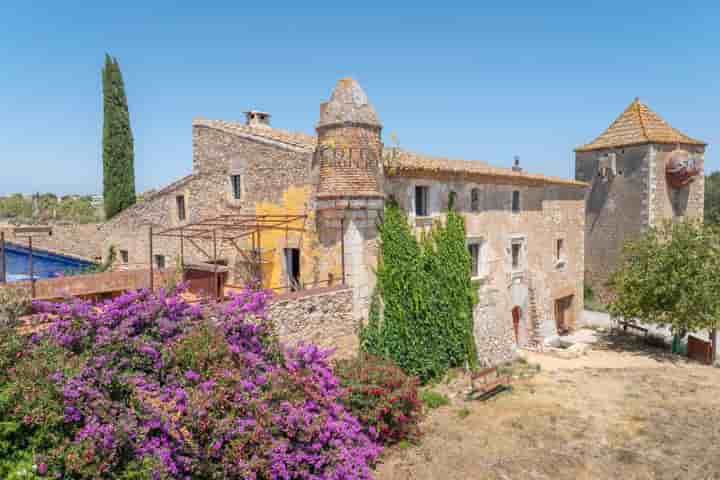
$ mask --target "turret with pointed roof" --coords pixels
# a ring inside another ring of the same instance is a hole
[[[329,102],[321,104],[319,121],[317,125],[318,141],[316,152],[316,159],[320,168],[320,176],[317,199],[333,199],[382,198],[382,154],[383,148],[381,137],[382,126],[374,109],[360,85],[352,77],[339,80]]]
[[[615,148],[627,146],[653,143],[660,144],[706,146],[705,142],[692,138],[674,128],[636,97],[620,116],[598,137],[590,143],[577,148],[575,152],[584,152],[609,148]]]

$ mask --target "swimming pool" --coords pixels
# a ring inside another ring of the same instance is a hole
[[[35,279],[52,278],[80,272],[94,266],[93,263],[58,254],[50,253],[45,251],[33,249],[33,269]],[[30,254],[28,249],[18,245],[6,243],[5,249],[6,255],[7,277],[8,282],[20,281],[30,279],[29,266],[29,262]]]

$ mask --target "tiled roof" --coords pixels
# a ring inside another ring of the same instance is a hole
[[[551,184],[585,186],[585,183],[567,179],[514,171],[509,168],[492,167],[483,161],[461,160],[455,160],[414,153],[398,149],[394,156],[387,148],[384,161],[390,175],[398,175],[414,173],[436,173],[467,174],[476,177],[480,176],[502,178],[512,181],[514,179]],[[232,134],[270,140],[283,143],[310,151],[314,151],[318,139],[314,136],[266,127],[251,127],[239,123],[214,120],[196,119],[192,125],[217,129]],[[368,183],[367,188],[373,188]],[[337,188],[344,188],[338,184]]]
[[[586,183],[564,178],[533,174],[522,171],[516,171],[509,168],[493,167],[482,161],[474,160],[456,160],[439,157],[435,157],[399,150],[393,152],[387,152],[384,159],[386,172],[390,175],[401,175],[433,173],[459,175],[474,179],[491,178],[502,179],[511,182],[524,182],[548,184],[567,185],[586,187]]]
[[[216,120],[209,120],[200,118],[193,120],[193,126],[201,126],[216,129],[231,134],[270,140],[305,149],[314,149],[317,141],[316,137],[296,132],[291,132],[274,128],[259,126],[252,127],[241,123]]]
[[[580,152],[634,145],[651,143],[666,144],[684,144],[705,146],[705,142],[694,139],[674,128],[648,107],[636,98],[618,118],[598,137],[592,142],[577,148],[575,152]]]

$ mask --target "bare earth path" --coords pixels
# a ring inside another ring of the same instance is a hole
[[[466,401],[458,394],[450,405],[432,412],[423,425],[426,433],[421,445],[393,449],[378,468],[378,480],[440,479],[444,480],[467,479],[720,479],[720,369],[689,363],[621,337],[605,337],[588,355],[579,359],[567,360],[536,354],[529,354],[529,362],[542,364],[541,374],[488,402]],[[452,391],[453,385],[438,388]],[[469,409],[469,416],[458,413]]]

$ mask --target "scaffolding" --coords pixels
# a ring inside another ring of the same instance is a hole
[[[154,266],[153,241],[154,237],[178,238],[180,254],[179,256],[180,268],[183,274],[188,266],[185,261],[185,244],[188,243],[206,257],[213,274],[213,287],[214,296],[218,296],[219,277],[218,252],[218,244],[226,243],[233,247],[240,255],[241,262],[247,264],[255,276],[257,282],[262,286],[262,264],[267,262],[264,254],[274,249],[261,249],[262,231],[275,230],[285,231],[286,236],[291,232],[305,232],[304,223],[307,216],[298,214],[226,214],[215,217],[161,230],[156,233],[150,225],[149,234],[149,256],[150,288],[153,289]],[[212,241],[211,251],[207,250],[198,244],[199,240]],[[243,248],[237,242],[250,238],[251,249]],[[303,220],[303,227],[294,226],[293,223]]]

